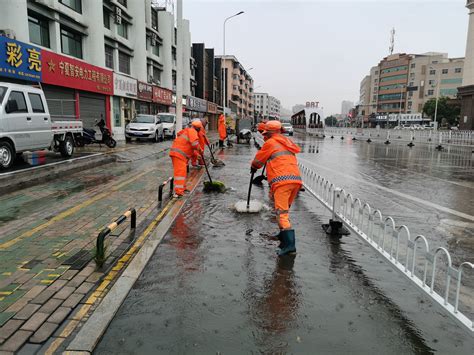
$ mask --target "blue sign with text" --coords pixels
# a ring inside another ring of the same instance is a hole
[[[42,76],[41,71],[42,62],[41,59],[41,49],[37,47],[5,37],[0,36],[0,77],[8,77],[25,80],[36,81],[41,81]]]

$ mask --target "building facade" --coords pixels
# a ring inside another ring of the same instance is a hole
[[[224,105],[234,114],[241,118],[248,118],[254,116],[254,100],[253,89],[254,83],[253,79],[248,72],[242,65],[234,55],[226,55],[225,57],[216,55],[215,60],[216,71],[221,73],[220,84],[218,90],[223,98],[224,94],[224,91],[222,86],[225,85],[225,98],[221,99],[220,103]]]
[[[47,55],[42,55],[43,72],[48,65],[48,57],[53,65],[64,66],[61,71],[64,77],[71,79],[71,75],[83,82],[90,80],[81,75],[81,70],[104,75],[111,74],[111,89],[105,93],[100,90],[84,91],[81,85],[75,85],[73,81],[59,77],[46,83],[41,81],[49,104],[53,109],[53,114],[59,116],[73,116],[84,121],[85,126],[91,126],[96,118],[104,117],[117,139],[123,139],[125,124],[138,113],[153,113],[172,110],[172,95],[176,88],[176,32],[174,15],[165,9],[152,6],[152,0],[8,0],[3,2],[0,14],[0,34],[11,39],[40,48]],[[184,34],[184,62],[183,83],[185,95],[192,95],[195,86],[194,73],[195,63],[191,56],[191,41],[188,21],[183,20]],[[66,65],[73,70],[68,72],[65,67]],[[97,84],[93,74],[90,79]],[[48,74],[53,73],[50,65]]]
[[[276,98],[272,96],[267,93],[255,93],[254,98],[255,96],[255,111],[258,117],[260,118],[275,119],[279,120],[281,116],[281,102]]]
[[[474,130],[474,0],[467,0],[466,5],[469,11],[469,22],[466,49],[466,53],[462,85],[459,89],[459,93],[462,101],[461,106],[460,129],[469,130]]]
[[[429,52],[422,54],[413,54],[397,53],[382,59],[377,66],[371,68],[370,75],[362,80],[360,88],[360,104],[359,115],[362,107],[367,107],[363,115],[365,120],[376,115],[422,113],[424,104],[429,100],[437,96],[455,99],[458,93],[458,88],[462,82],[464,67],[464,58],[449,58],[446,53]],[[368,87],[367,82],[370,82],[370,90]],[[367,95],[368,90],[371,93]]]
[[[342,101],[341,106],[341,113],[343,116],[347,116],[352,108],[354,107],[354,103],[351,101],[344,100],[346,101]]]

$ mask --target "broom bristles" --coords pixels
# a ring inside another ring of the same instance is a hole
[[[213,181],[212,183],[209,181],[205,181],[204,184],[204,191],[207,192],[218,192],[222,193],[226,191],[226,187],[225,187],[224,183],[223,183],[219,181]]]

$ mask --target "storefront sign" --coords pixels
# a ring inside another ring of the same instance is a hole
[[[120,74],[115,73],[113,74],[114,82],[114,95],[117,96],[127,97],[132,98],[136,98],[137,96],[138,87],[137,80]]]
[[[6,37],[0,36],[0,76],[4,76],[19,79],[35,81],[41,81],[42,59],[41,49]]]
[[[42,69],[42,82],[49,84],[72,88],[109,95],[113,95],[113,90],[112,71],[108,70],[74,59],[44,50],[41,51],[43,64]]]
[[[217,112],[218,107],[217,104],[210,102],[208,102],[208,107],[207,112],[209,113],[216,114]]]
[[[177,99],[176,100],[176,96],[174,93],[172,96],[172,104],[175,105],[176,105]],[[182,97],[182,106],[185,107],[186,107],[187,103],[187,102],[186,98]]]
[[[207,101],[202,99],[190,96],[188,96],[187,99],[187,109],[191,111],[202,112],[207,112]]]
[[[153,87],[150,85],[146,83],[138,81],[138,98],[142,100],[148,101],[152,101],[153,95]]]
[[[153,86],[153,92],[152,101],[156,103],[158,103],[169,106],[172,104],[172,100],[173,94],[171,90],[169,90],[155,86]]]

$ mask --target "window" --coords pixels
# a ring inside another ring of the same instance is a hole
[[[111,28],[110,23],[111,14],[109,10],[105,8],[103,8],[103,23],[105,28],[109,29]]]
[[[442,74],[448,74],[448,69],[442,69]]]
[[[441,84],[462,84],[462,78],[454,78],[450,79],[443,79],[441,80]]]
[[[414,64],[413,62],[410,66],[411,69],[415,68],[416,66],[415,62]]]
[[[428,84],[430,85],[434,85],[435,84],[435,80],[429,80]]]
[[[395,80],[406,79],[407,76],[404,74],[400,75],[399,75],[388,77],[386,77],[379,80],[382,82],[392,81]]]
[[[126,39],[128,39],[128,25],[124,22],[120,23],[122,24],[117,24],[117,34],[122,37]]]
[[[152,27],[153,29],[158,30],[158,12],[156,10],[152,9],[151,15]]]
[[[114,48],[110,46],[106,45],[105,46],[105,63],[106,67],[113,69],[114,69]]]
[[[32,13],[29,13],[28,18],[29,33],[29,37],[31,42],[45,47],[50,47],[49,25],[49,21]]]
[[[36,113],[43,113],[45,112],[42,100],[40,95],[38,94],[29,93],[28,95],[29,97],[33,112]]]
[[[410,98],[413,97],[413,91],[409,91],[409,96]]]
[[[432,64],[438,64],[438,61],[432,61]]]
[[[82,8],[81,4],[82,0],[60,0],[59,2],[75,11],[79,13],[82,13]]]
[[[28,112],[28,111],[25,98],[22,92],[14,91],[10,93],[10,95],[5,109],[6,113],[19,113]]]
[[[117,0],[117,2],[125,7],[127,7],[127,0]]]
[[[7,90],[7,88],[3,86],[0,86],[0,103],[4,102],[3,101],[4,96]]]
[[[440,91],[440,95],[443,96],[456,96],[458,92],[459,91],[455,88],[451,88],[453,89],[441,89]]]
[[[455,68],[455,73],[461,73],[462,72],[462,68]]]
[[[395,67],[382,70],[381,73],[384,74],[393,72],[404,71],[408,69],[408,67],[406,66],[397,66],[399,67]]]
[[[428,90],[427,95],[428,96],[432,96],[434,94],[434,90]]]
[[[153,67],[152,70],[152,76],[155,82],[160,82],[161,80],[161,70],[156,67]]]
[[[414,82],[412,80],[409,84],[410,87],[414,86]]]
[[[436,70],[430,70],[429,74],[431,75],[435,75],[436,74]]]
[[[174,43],[177,44],[177,28],[174,28]]]
[[[82,36],[79,34],[68,29],[64,27],[61,27],[61,43],[62,53],[70,55],[78,58],[82,58]]]
[[[126,74],[130,74],[130,56],[125,53],[121,52],[119,52],[119,71]]]
[[[157,56],[160,56],[160,46],[157,42],[155,46],[152,46],[152,53]]]
[[[375,75],[378,75],[379,71],[377,71],[379,70],[375,71]]]
[[[413,79],[415,78],[415,73],[410,73],[410,78]]]

